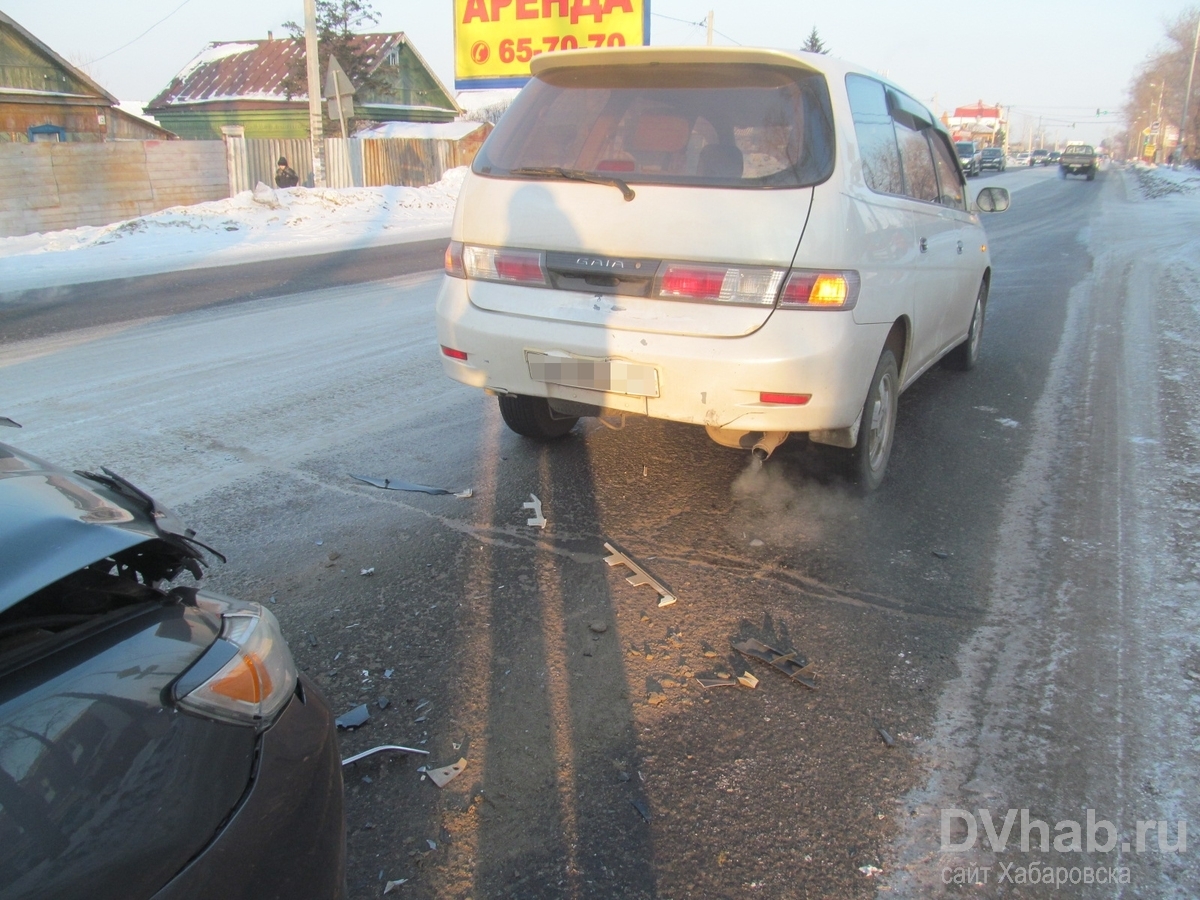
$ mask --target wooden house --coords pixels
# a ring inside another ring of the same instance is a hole
[[[307,92],[288,93],[285,82],[305,53],[303,39],[269,37],[265,40],[212,43],[188,63],[162,92],[147,104],[146,113],[183,138],[220,140],[222,125],[242,125],[247,139],[303,139],[309,136]],[[369,72],[387,87],[369,92],[361,88],[354,98],[355,119],[360,123],[397,121],[448,122],[461,112],[453,97],[403,33],[357,34],[353,40],[368,62]]]
[[[175,137],[168,131],[117,109],[118,100],[80,70],[73,66],[4,13],[0,11],[0,142],[53,141],[88,142],[161,139]]]

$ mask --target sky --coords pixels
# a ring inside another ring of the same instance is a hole
[[[960,4],[886,0],[842,0],[838,4],[777,0],[651,0],[653,45],[704,44],[707,31],[697,23],[713,10],[717,44],[796,48],[815,26],[832,54],[883,73],[939,112],[979,101],[1009,106],[1013,140],[1021,139],[1040,119],[1048,139],[1097,141],[1120,128],[1118,115],[1134,71],[1163,40],[1166,24],[1191,5],[1181,0],[998,0]],[[0,9],[123,100],[150,100],[208,42],[265,38],[269,29],[282,36],[285,20],[303,21],[303,0],[63,0],[0,0]],[[453,88],[453,0],[373,0],[381,22],[371,30],[404,31],[444,82]],[[1112,113],[1097,118],[1096,109]]]

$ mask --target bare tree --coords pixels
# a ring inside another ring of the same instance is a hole
[[[1164,40],[1132,78],[1123,114],[1127,127],[1126,150],[1140,157],[1145,136],[1142,132],[1156,121],[1160,121],[1160,131],[1154,142],[1161,149],[1167,128],[1179,128],[1183,119],[1183,107],[1200,9],[1192,8],[1182,13],[1166,26]],[[1200,93],[1194,86],[1186,122],[1187,135],[1180,135],[1180,140],[1195,153],[1200,143]]]

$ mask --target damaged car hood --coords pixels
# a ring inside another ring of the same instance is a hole
[[[168,540],[194,561],[202,559],[189,533],[176,518],[128,483],[107,471],[101,476],[70,472],[0,443],[0,613],[8,609],[35,592],[84,567],[139,544],[154,540]]]

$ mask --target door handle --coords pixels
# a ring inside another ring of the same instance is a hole
[[[921,237],[919,240],[919,248],[921,253],[926,253],[928,248],[927,243],[927,238]]]

